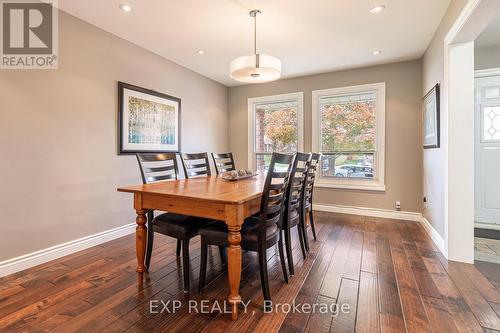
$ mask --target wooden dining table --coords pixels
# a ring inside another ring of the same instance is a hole
[[[118,188],[118,191],[123,192],[134,193],[133,205],[137,215],[136,220],[136,245],[138,284],[142,286],[145,270],[144,262],[146,249],[147,237],[146,215],[148,210],[158,210],[224,221],[229,230],[228,239],[230,245],[227,251],[227,262],[229,286],[230,292],[227,300],[231,306],[232,319],[236,321],[238,314],[238,306],[242,300],[239,294],[239,287],[241,278],[242,254],[240,245],[241,239],[241,227],[246,218],[260,211],[260,202],[266,175],[258,175],[253,177],[236,181],[227,181],[218,176],[166,181]]]

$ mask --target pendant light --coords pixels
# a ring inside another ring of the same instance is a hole
[[[237,81],[247,83],[260,83],[272,81],[279,79],[281,75],[281,61],[277,58],[269,55],[257,53],[257,14],[261,14],[261,10],[253,10],[249,13],[254,19],[254,54],[240,57],[233,60],[230,65],[231,74],[231,78]]]

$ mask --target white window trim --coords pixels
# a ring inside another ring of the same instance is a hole
[[[287,100],[297,100],[298,104],[297,111],[298,133],[298,151],[303,151],[303,136],[304,138],[303,129],[303,92],[297,92],[295,93],[291,93],[250,98],[248,100],[248,168],[254,169],[256,164],[255,157],[255,109],[255,105],[263,103],[286,101]]]
[[[345,87],[312,91],[312,148],[314,152],[320,152],[320,128],[319,99],[324,96],[358,93],[364,91],[376,91],[377,95],[376,133],[377,147],[377,152],[375,161],[376,171],[375,179],[343,178],[326,179],[319,176],[320,168],[318,168],[318,176],[316,180],[315,185],[319,187],[360,190],[377,191],[385,191],[385,127],[386,107],[385,103],[386,95],[386,86],[385,82]]]

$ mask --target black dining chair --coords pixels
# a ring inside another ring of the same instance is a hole
[[[222,173],[235,170],[235,165],[233,157],[233,154],[229,152],[230,153],[211,153],[212,157],[216,171],[217,174],[222,174]]]
[[[211,176],[211,171],[207,152],[201,153],[180,153],[184,172],[186,178],[191,178],[203,176]]]
[[[288,283],[288,278],[283,250],[283,244],[280,231],[286,191],[294,158],[293,155],[273,153],[263,190],[259,214],[246,219],[241,230],[241,246],[243,250],[256,252],[258,253],[261,282],[264,299],[268,301],[271,300],[268,280],[267,257],[267,249],[278,244],[281,265],[285,281]],[[201,237],[201,259],[199,285],[200,293],[203,292],[206,274],[207,260],[207,251],[208,245],[229,246],[228,237],[228,228],[223,222],[210,224],[204,227],[200,228],[199,233]]]
[[[189,265],[190,261],[189,256],[189,245],[190,239],[198,235],[198,229],[202,226],[212,221],[211,220],[190,216],[173,213],[163,213],[155,217],[153,210],[147,211],[147,223],[148,227],[146,256],[145,261],[146,272],[149,271],[155,232],[172,237],[177,239],[176,255],[179,256],[182,248],[182,260],[184,284],[184,292],[189,292]],[[142,178],[144,184],[148,184],[160,181],[178,180],[178,170],[176,153],[162,153],[160,154],[136,154],[140,169]]]
[[[313,237],[316,242],[316,238],[317,240],[314,222],[312,201],[313,201],[314,184],[317,172],[317,168],[321,162],[322,153],[312,153],[308,168],[307,178],[304,184],[303,197],[303,204],[302,213],[304,217],[304,238],[306,249],[309,252],[309,244],[307,234],[307,225],[305,219],[307,213],[309,218],[309,223],[312,229]]]
[[[290,179],[286,191],[286,195],[283,218],[283,229],[289,269],[290,275],[294,275],[294,267],[291,240],[291,228],[298,227],[296,228],[299,238],[299,242],[304,260],[306,257],[306,251],[304,235],[305,221],[303,211],[303,198],[304,184],[307,177],[311,154],[301,153],[296,153],[295,161],[292,166]]]

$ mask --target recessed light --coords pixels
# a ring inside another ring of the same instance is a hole
[[[127,13],[132,11],[132,7],[130,5],[124,4],[120,4],[119,7],[122,11],[127,12]]]
[[[384,5],[377,5],[373,7],[370,11],[372,14],[376,14],[381,12],[387,7]]]
[[[202,50],[198,50],[197,52],[199,55],[203,55],[206,53]]]
[[[376,56],[377,55],[379,55],[383,52],[380,50],[376,50],[371,53]]]

